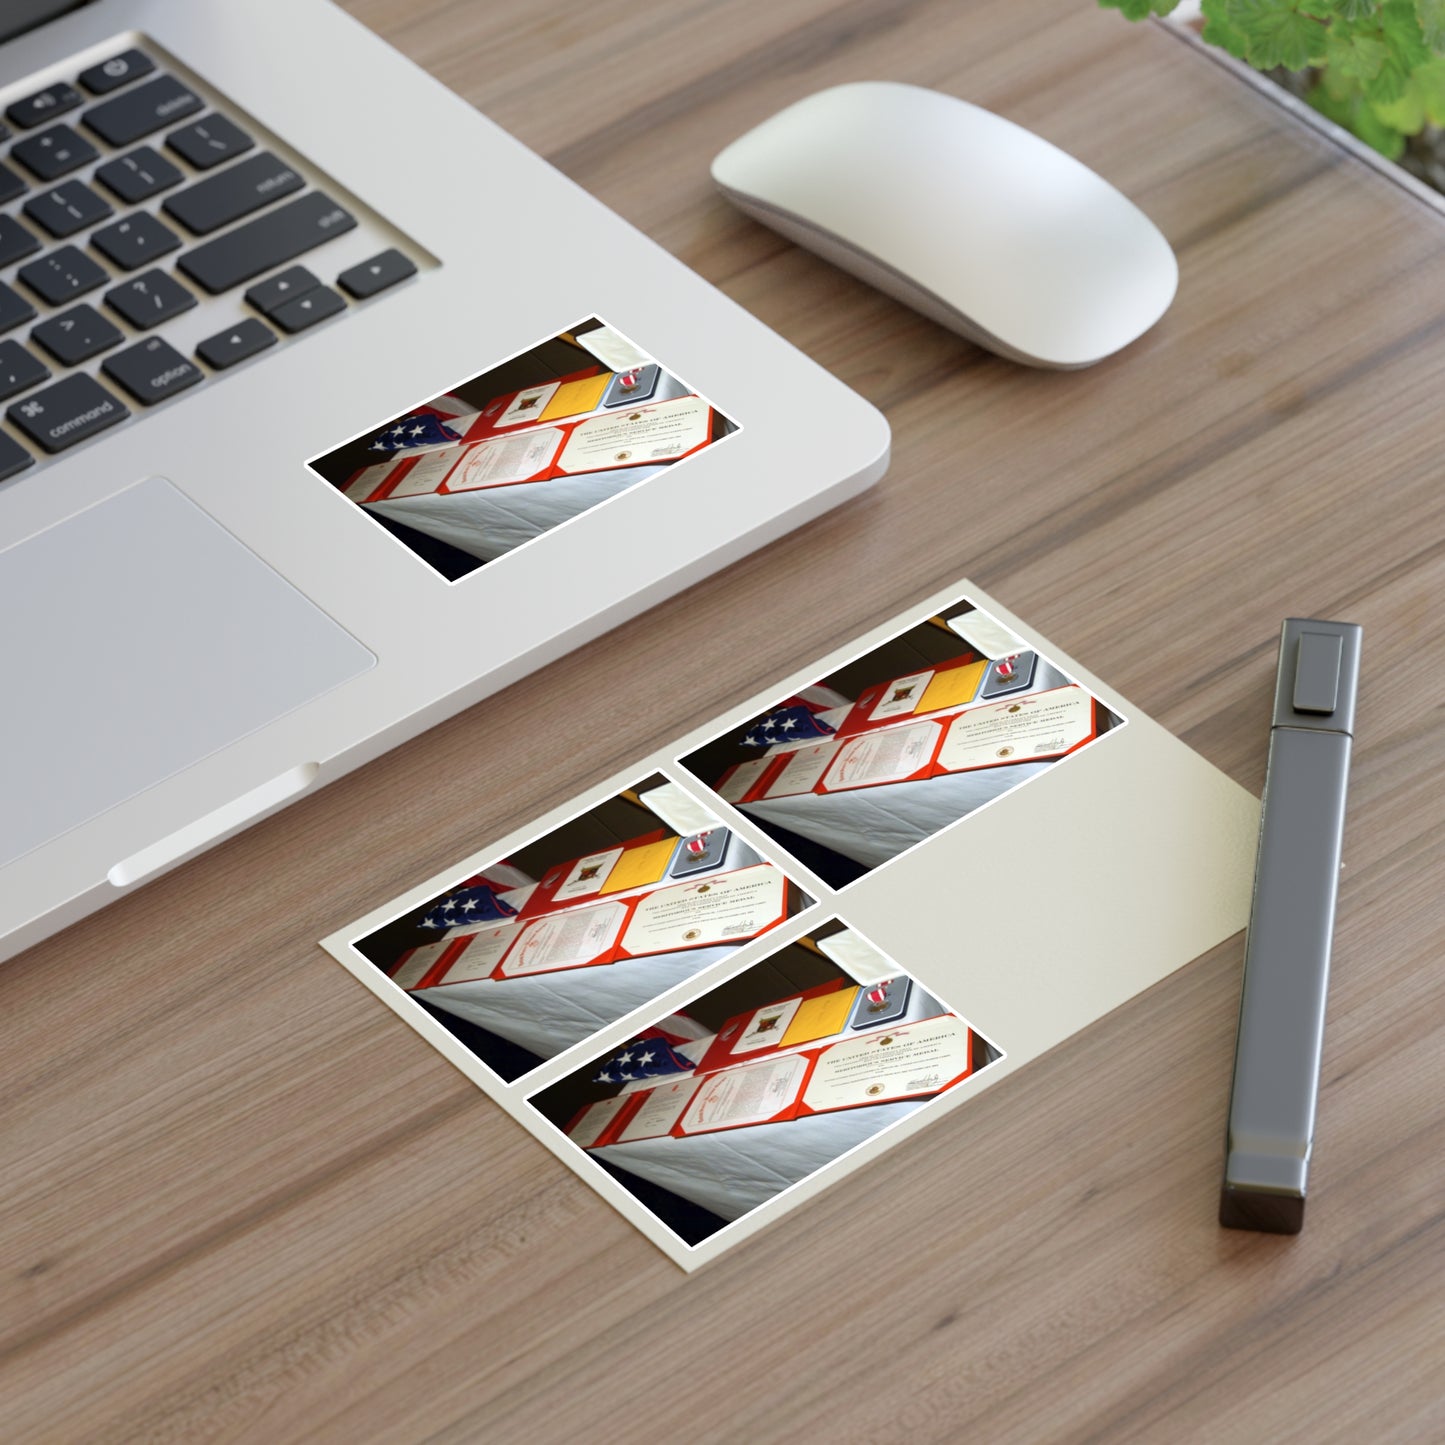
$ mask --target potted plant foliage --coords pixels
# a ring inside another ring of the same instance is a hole
[[[1445,0],[1196,0],[1098,0],[1133,21],[1155,16],[1183,19],[1205,44],[1264,74],[1284,90],[1438,191],[1445,191]]]

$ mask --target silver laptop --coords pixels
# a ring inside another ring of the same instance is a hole
[[[876,411],[468,106],[322,0],[7,0],[0,13],[0,867],[0,958],[15,952],[826,510],[875,481],[887,466],[888,428]]]

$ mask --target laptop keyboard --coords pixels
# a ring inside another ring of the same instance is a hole
[[[0,481],[5,481],[147,409],[157,407],[417,274],[416,263],[395,245],[360,257],[331,253],[346,264],[328,285],[302,258],[358,228],[358,219],[240,118],[209,105],[195,85],[131,47],[11,101],[0,120],[0,400],[8,426],[0,429]],[[229,311],[211,307],[222,328],[206,336],[176,321],[218,297],[239,302]],[[375,225],[368,223],[365,245],[375,244]]]

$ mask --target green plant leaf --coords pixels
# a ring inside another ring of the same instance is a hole
[[[1347,21],[1358,21],[1375,15],[1379,8],[1379,0],[1339,0],[1335,8],[1338,15]]]
[[[1257,68],[1266,70],[1280,66],[1292,70],[1301,70],[1312,62],[1323,59],[1326,29],[1319,21],[1298,11],[1299,0],[1226,0],[1224,10],[1228,19],[1244,38],[1248,62]]]
[[[1329,72],[1362,82],[1370,81],[1377,76],[1390,53],[1388,45],[1376,34],[1358,33],[1345,26],[1334,25],[1327,31],[1324,59],[1324,63]]]
[[[1343,100],[1331,96],[1323,86],[1315,85],[1305,99],[1319,112],[1350,131],[1390,160],[1397,160],[1405,148],[1404,136],[1377,117],[1369,105],[1358,98]]]
[[[1384,0],[1379,13],[1379,21],[1383,37],[1395,53],[1403,70],[1407,73],[1416,66],[1432,59],[1432,53],[1425,41],[1415,7],[1415,0]]]
[[[1201,0],[1201,9],[1205,22],[1200,36],[1205,42],[1219,47],[1241,61],[1247,59],[1247,46],[1245,38],[1228,17],[1227,10],[1228,0]]]
[[[1406,135],[1418,134],[1426,122],[1426,112],[1424,98],[1416,81],[1417,71],[1399,100],[1388,103],[1370,103],[1369,108],[1380,122],[1399,133]]]
[[[1179,4],[1179,0],[1099,0],[1100,7],[1118,9],[1127,20],[1136,21],[1148,18],[1151,14],[1166,15],[1172,12]]]
[[[1438,58],[1418,67],[1412,72],[1411,85],[1420,98],[1426,117],[1430,123],[1436,126],[1445,126],[1445,59]]]
[[[1416,18],[1425,44],[1433,52],[1437,54],[1445,53],[1445,0],[1415,0]]]
[[[1398,160],[1405,150],[1405,137],[1397,130],[1378,117],[1370,104],[1362,103],[1355,114],[1351,128],[1357,136],[1391,161]]]

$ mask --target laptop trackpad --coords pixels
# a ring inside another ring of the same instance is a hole
[[[170,483],[154,477],[0,553],[0,671],[5,697],[0,713],[0,867],[374,666],[374,656]],[[238,793],[264,780],[238,780]]]

